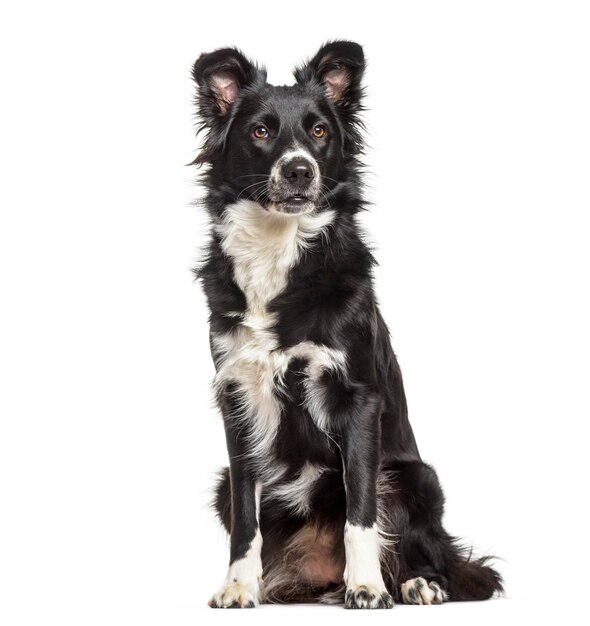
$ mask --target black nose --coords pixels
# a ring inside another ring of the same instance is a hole
[[[313,167],[306,159],[295,159],[290,161],[283,166],[282,171],[284,178],[292,184],[299,186],[308,186],[314,177]]]

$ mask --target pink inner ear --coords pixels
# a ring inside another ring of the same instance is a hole
[[[337,69],[330,70],[324,75],[323,80],[325,87],[327,96],[336,102],[339,102],[342,98],[350,82],[349,72],[343,68],[335,68]]]
[[[222,113],[226,113],[230,104],[234,102],[237,96],[238,90],[237,80],[229,73],[222,72],[211,76],[211,86],[216,96],[217,103]]]

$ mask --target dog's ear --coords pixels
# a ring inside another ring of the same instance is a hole
[[[211,161],[215,154],[224,144],[229,127],[228,121],[231,117],[232,106],[244,88],[266,81],[266,71],[250,61],[238,50],[233,48],[225,48],[201,55],[194,64],[192,71],[193,78],[197,85],[197,94],[196,103],[201,123],[199,129],[207,132],[201,152],[192,164],[201,164]]]
[[[239,50],[232,48],[225,48],[209,53],[202,54],[195,63],[193,69],[193,77],[198,87],[198,104],[201,116],[205,119],[214,119],[226,116],[242,88],[252,84],[261,78],[262,71],[244,56]]]
[[[362,47],[358,43],[347,41],[334,41],[324,45],[310,61],[295,70],[294,74],[298,83],[311,82],[317,82],[323,85],[326,97],[331,100],[340,108],[354,112],[359,109],[362,95],[362,79],[365,67],[365,61]]]

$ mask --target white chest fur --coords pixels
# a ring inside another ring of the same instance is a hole
[[[328,227],[334,216],[332,210],[315,215],[291,216],[270,212],[252,201],[243,201],[226,208],[224,221],[216,226],[224,253],[232,259],[234,268],[234,279],[245,295],[247,306],[242,322],[231,332],[213,336],[213,345],[220,363],[214,384],[219,388],[231,380],[238,384],[243,402],[240,418],[247,420],[251,434],[250,451],[253,456],[260,456],[266,453],[276,434],[280,418],[281,406],[276,393],[277,386],[281,386],[290,361],[293,357],[302,357],[308,361],[308,375],[316,377],[326,368],[344,368],[345,360],[342,352],[306,341],[285,350],[278,349],[278,341],[272,329],[276,322],[275,316],[267,311],[267,304],[285,289],[291,268],[296,264],[307,246]]]
[[[222,250],[234,260],[234,278],[246,297],[249,315],[264,315],[266,304],[282,291],[286,285],[289,271],[296,263],[309,242],[329,226],[334,216],[334,211],[328,211],[315,215],[286,215],[266,210],[257,203],[250,201],[242,201],[226,208],[224,221],[216,227],[222,238]]]

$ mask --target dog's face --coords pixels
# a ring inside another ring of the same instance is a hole
[[[364,60],[362,49],[353,42],[334,42],[321,48],[313,59],[295,71],[296,84],[292,86],[274,86],[266,84],[266,72],[249,61],[236,49],[226,49],[203,55],[196,62],[193,73],[199,88],[198,97],[199,112],[207,134],[202,151],[195,163],[211,163],[214,179],[234,201],[241,199],[254,200],[269,211],[293,215],[311,212],[329,204],[329,194],[346,178],[346,166],[361,149],[357,115],[360,108],[361,88]]]

